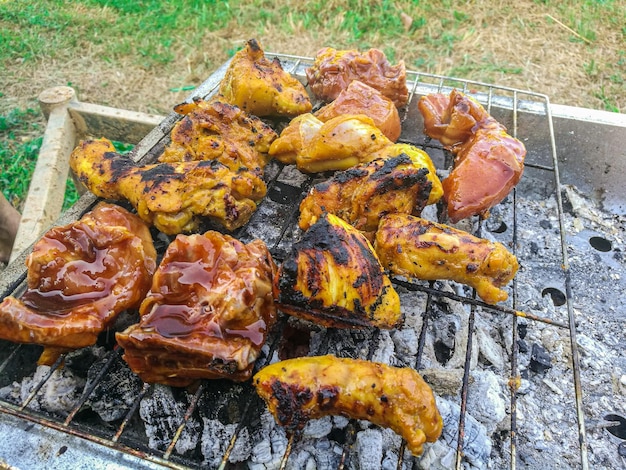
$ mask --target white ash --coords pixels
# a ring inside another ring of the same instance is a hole
[[[383,457],[383,440],[381,431],[378,429],[367,429],[357,434],[355,446],[358,457],[358,468],[362,470],[376,470],[381,469]]]
[[[201,441],[200,445],[202,454],[204,457],[203,465],[214,469],[220,465],[231,440],[237,429],[238,424],[223,424],[219,420],[203,418],[203,428]],[[252,451],[252,446],[248,429],[242,428],[229,455],[228,461],[232,463],[243,462],[250,458]]]
[[[41,410],[66,415],[77,405],[84,386],[85,380],[66,368],[62,368],[54,371],[52,375],[26,407],[37,411]],[[20,405],[24,403],[36,387],[46,376],[50,372],[50,367],[41,365],[36,370],[32,376],[24,378],[21,382],[14,382],[0,390],[0,398]]]
[[[176,399],[170,387],[155,384],[152,389],[141,401],[139,409],[140,415],[144,423],[150,449],[165,451],[170,444],[178,428],[182,424],[186,409],[185,403]],[[196,448],[201,430],[201,426],[194,417],[190,417],[175,446],[176,453],[183,454]]]
[[[325,416],[325,417],[310,420],[305,426],[302,431],[302,436],[305,438],[322,438],[328,435],[332,430],[333,424],[332,420],[330,416]]]
[[[490,435],[498,429],[507,416],[507,397],[504,392],[504,385],[498,375],[491,371],[487,370],[477,370],[471,372],[474,379],[472,386],[468,390],[467,409],[471,411],[471,416],[484,425],[488,435]]]

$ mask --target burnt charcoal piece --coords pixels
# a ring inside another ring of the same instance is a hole
[[[544,372],[552,367],[551,358],[548,352],[541,346],[535,343],[532,347],[532,351],[531,356],[529,367],[533,372],[540,373]]]
[[[119,355],[114,352],[115,356],[105,373],[94,389],[86,403],[92,410],[98,414],[103,421],[109,422],[121,419],[127,414],[142,389],[142,382],[129,368]],[[109,360],[108,356],[95,362],[88,372],[86,390],[90,389],[90,384],[98,380],[98,376]]]
[[[521,339],[517,341],[518,347],[518,351],[523,354],[527,353],[528,351],[528,344],[523,340]]]

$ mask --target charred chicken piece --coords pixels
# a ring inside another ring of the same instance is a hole
[[[429,169],[416,163],[406,154],[400,155],[384,159],[380,158],[344,171],[335,173],[331,179],[315,185],[301,203],[299,225],[302,230],[306,230],[325,213],[334,214],[361,231],[371,240],[382,215],[396,212],[420,215],[422,210],[427,203],[432,189],[432,183],[428,180]]]
[[[260,239],[247,244],[215,231],[209,231],[204,234],[180,235],[170,244],[155,274],[151,289],[140,308],[140,323],[115,336],[124,351],[124,358],[132,370],[146,382],[185,386],[198,379],[209,378],[227,378],[237,381],[250,379],[254,363],[276,318],[272,289],[276,267],[265,244]]]
[[[484,240],[452,227],[404,214],[389,214],[382,218],[375,239],[375,248],[383,266],[398,275],[425,280],[452,280],[475,288],[477,295],[487,303],[495,304],[508,298],[508,294],[501,288],[513,279],[519,267],[517,259],[501,243]]]
[[[61,353],[95,344],[100,333],[111,324],[122,311],[138,307],[149,288],[156,265],[156,253],[149,230],[141,219],[116,205],[101,203],[76,222],[50,229],[36,244],[27,259],[27,289],[21,298],[6,297],[0,305],[0,338],[15,342],[44,345],[44,351],[40,359],[40,364],[52,365]]]
[[[243,168],[262,175],[268,160],[268,153],[271,142],[278,136],[270,127],[258,118],[246,113],[236,106],[215,100],[211,101],[196,100],[192,103],[185,103],[175,107],[175,111],[186,116],[172,128],[170,143],[159,158],[160,162],[176,162],[200,160],[216,160],[236,172]]]
[[[284,71],[278,58],[271,60],[267,59],[259,42],[252,38],[246,44],[244,48],[235,54],[220,85],[219,94],[227,102],[235,105],[249,113],[258,116],[286,116],[291,117],[311,111],[312,107],[309,97],[303,85],[294,77]]]
[[[339,50],[329,47],[324,47],[317,52],[313,66],[305,70],[310,88],[317,98],[328,102],[334,100],[354,80],[358,80],[378,90],[385,96],[392,100],[397,107],[401,107],[407,104],[409,96],[406,80],[406,68],[403,60],[395,65],[391,65],[383,52],[377,49],[371,49],[365,52],[360,52],[353,50]]]
[[[344,91],[342,90],[335,100],[318,110],[314,114],[317,118],[324,122],[341,115],[350,114],[364,114],[371,118],[376,126],[393,142],[397,140],[401,133],[401,122],[397,108],[391,100],[383,95],[380,91],[363,83],[358,80],[353,80]]]
[[[302,172],[312,173],[335,170],[344,170],[360,163],[369,161],[375,158],[378,151],[392,143],[375,125],[372,119],[364,115],[344,115],[335,117],[324,123],[311,114],[305,114],[294,118],[282,132],[279,138],[272,143],[269,154],[285,164],[295,163]]]
[[[422,97],[418,103],[418,107],[424,118],[425,133],[431,137],[439,140],[456,155],[453,169],[443,183],[449,218],[454,223],[473,215],[487,215],[490,208],[502,201],[519,181],[523,173],[526,150],[522,142],[508,134],[506,128],[487,113],[479,103],[454,89],[449,95],[435,94]]]
[[[300,241],[293,244],[292,249],[280,267],[275,283],[278,307],[284,312],[328,327],[349,328],[375,327],[389,329],[396,327],[402,319],[399,297],[382,267],[371,245],[362,233],[332,214],[325,214],[305,232]]]
[[[302,429],[309,420],[329,415],[338,415],[367,420],[377,425],[390,428],[406,440],[408,449],[416,456],[422,455],[424,442],[435,442],[441,434],[443,425],[432,390],[417,372],[410,368],[399,368],[379,363],[356,359],[338,358],[331,355],[295,358],[272,364],[260,370],[252,379],[258,393],[264,400],[277,422],[291,432]]]
[[[416,167],[425,168],[428,170],[427,177],[431,185],[431,189],[428,196],[428,200],[424,205],[429,205],[437,203],[443,195],[443,189],[442,184],[436,173],[436,169],[429,155],[424,151],[416,147],[409,144],[394,144],[383,148],[377,153],[377,157],[384,158],[394,157],[403,154],[407,155]]]
[[[267,189],[263,180],[255,173],[242,169],[235,173],[218,161],[199,161],[157,164],[138,166],[129,157],[116,153],[111,142],[105,139],[81,141],[70,157],[70,166],[81,182],[97,196],[115,200],[126,199],[135,207],[139,216],[166,234],[175,234],[192,231],[198,227],[202,218],[207,218],[231,231],[245,224],[256,209],[256,203],[264,197]]]

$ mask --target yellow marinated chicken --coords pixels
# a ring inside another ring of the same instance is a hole
[[[408,156],[412,161],[414,166],[428,169],[427,177],[431,184],[431,189],[428,196],[428,200],[425,205],[435,204],[440,200],[444,193],[442,184],[436,173],[436,169],[429,155],[424,151],[416,147],[409,144],[403,144],[399,143],[382,148],[377,154],[378,157],[385,158],[397,156],[403,154]]]
[[[335,100],[319,109],[313,114],[322,121],[325,122],[337,116],[347,114],[363,114],[373,119],[375,124],[391,141],[395,142],[400,137],[401,131],[401,122],[398,111],[393,102],[379,91],[358,80],[353,80],[346,89],[342,90]]]
[[[203,217],[219,224],[228,230],[233,230],[245,224],[256,209],[256,203],[264,197],[267,189],[263,180],[255,173],[242,169],[236,173],[217,161],[198,161],[171,163],[162,163],[139,166],[126,156],[116,153],[111,142],[105,139],[83,141],[75,148],[70,158],[70,165],[79,180],[97,196],[115,200],[126,199],[133,205],[141,218],[168,235],[196,230]]]
[[[422,455],[424,442],[434,442],[440,437],[444,422],[437,408],[434,394],[429,386],[416,371],[410,368],[399,368],[380,363],[356,359],[340,358],[330,355],[289,359],[272,364],[260,370],[253,378],[253,383],[259,395],[265,402],[278,423],[291,432],[302,429],[309,420],[329,415],[340,415],[369,421],[377,425],[390,428],[406,440],[408,449],[416,456]]]
[[[375,125],[372,119],[364,115],[343,115],[335,117],[324,123],[311,114],[304,114],[292,120],[270,147],[269,155],[284,163],[290,164],[295,163],[298,169],[304,172],[312,173],[335,170],[344,170],[360,163],[369,161],[375,158],[378,151],[393,143]]]
[[[247,42],[245,47],[234,55],[222,81],[220,85],[219,93],[222,99],[239,107],[248,113],[258,116],[283,116],[292,117],[311,111],[312,107],[309,97],[303,85],[294,77],[284,71],[278,58],[270,61],[266,58],[261,46],[257,40],[252,39]]]
[[[452,280],[475,288],[477,295],[487,303],[495,304],[508,298],[508,293],[501,288],[513,279],[519,267],[517,258],[500,243],[481,239],[470,234],[452,227],[404,214],[390,214],[382,217],[376,236],[374,246],[383,266],[395,274],[425,280]]]
[[[149,229],[139,217],[114,204],[99,203],[94,209],[70,224],[51,228],[35,244],[27,259],[27,289],[21,297],[7,296],[0,305],[0,338],[20,343],[39,344],[45,347],[38,363],[50,365],[64,352],[96,344],[99,335],[112,324],[123,310],[138,308],[150,286],[156,263],[157,256]]]
[[[296,242],[280,267],[275,284],[278,306],[284,312],[325,326],[347,328],[375,327],[388,329],[396,327],[402,320],[399,297],[382,267],[370,243],[363,234],[333,214],[325,214],[304,233],[300,241]]]
[[[377,159],[334,174],[332,178],[314,186],[300,204],[299,227],[305,231],[325,213],[334,214],[364,233],[371,240],[381,217],[388,213],[403,213],[419,215],[428,202],[432,189],[432,184],[428,177],[430,170],[421,164],[417,164],[406,153],[397,156]]]
[[[211,101],[196,100],[192,103],[184,103],[175,107],[175,111],[186,116],[172,128],[170,143],[159,158],[160,162],[175,162],[199,160],[217,160],[236,172],[244,168],[261,175],[269,159],[267,154],[271,143],[277,136],[273,129],[255,116],[249,115],[236,106],[215,100]]]

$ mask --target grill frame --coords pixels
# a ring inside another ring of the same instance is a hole
[[[416,96],[439,91],[445,93],[455,87],[472,96],[482,103],[490,113],[497,111],[505,114],[506,124],[511,135],[518,136],[520,114],[535,115],[544,124],[548,137],[550,154],[544,160],[527,160],[526,167],[551,174],[558,215],[561,265],[564,281],[567,315],[567,322],[532,315],[516,310],[518,282],[513,280],[510,305],[489,306],[474,297],[466,297],[435,289],[433,282],[426,286],[397,280],[393,281],[421,292],[427,296],[415,367],[419,371],[429,315],[428,310],[432,299],[442,297],[470,306],[467,350],[461,393],[461,416],[457,443],[456,468],[461,468],[463,455],[462,448],[470,370],[470,357],[472,353],[475,315],[491,312],[505,314],[510,317],[511,325],[512,343],[517,344],[518,318],[522,317],[569,330],[571,352],[578,439],[580,446],[580,464],[583,469],[589,468],[582,398],[579,355],[576,338],[576,326],[572,302],[572,285],[569,265],[558,159],[550,101],[546,95],[474,81],[412,71],[406,71],[412,106],[408,106],[402,117],[403,124],[416,121]],[[188,462],[172,460],[174,447],[205,388],[209,385],[204,381],[197,389],[174,438],[165,452],[146,452],[120,442],[120,438],[148,387],[144,387],[129,415],[125,418],[112,439],[103,438],[75,423],[74,418],[81,408],[82,402],[63,420],[26,409],[29,399],[19,406],[0,399],[0,412],[45,426],[65,434],[79,437],[116,451],[131,455],[149,463],[170,468],[194,468]],[[152,162],[167,142],[170,130],[181,117],[173,112],[137,145],[133,152],[133,160],[145,163]],[[509,381],[511,385],[511,468],[517,468],[517,426],[516,419],[517,397],[515,384],[519,377],[517,348],[513,348]],[[3,297],[10,294],[19,295],[24,288],[25,270],[14,266],[21,265],[30,249],[25,251],[0,278],[0,291]],[[314,62],[311,58],[267,52],[267,57],[278,57],[286,70],[305,82],[304,70]],[[188,101],[196,97],[205,98],[214,94],[228,66],[227,61],[188,97]],[[68,223],[78,218],[99,200],[94,196],[87,193],[57,221],[57,225]],[[420,134],[416,124],[407,137],[404,132],[399,141],[413,143],[429,151],[438,151],[445,155],[438,143]],[[512,241],[513,247],[519,245],[516,208],[518,193],[516,188],[509,197],[513,199],[513,218]],[[26,346],[17,345],[0,366],[0,376],[14,356]],[[224,468],[238,435],[236,431],[222,460]],[[294,442],[291,438],[283,460],[282,469],[286,466]],[[349,457],[350,445],[346,444],[339,468],[344,466]],[[483,231],[483,223],[479,223],[476,235]],[[280,259],[277,243],[272,251]],[[353,427],[346,432],[350,443],[349,435],[355,432]],[[289,220],[293,223],[296,215],[293,211]],[[120,350],[113,350],[111,354],[119,354]],[[280,172],[273,177],[276,182]],[[400,463],[404,453],[400,451]]]

